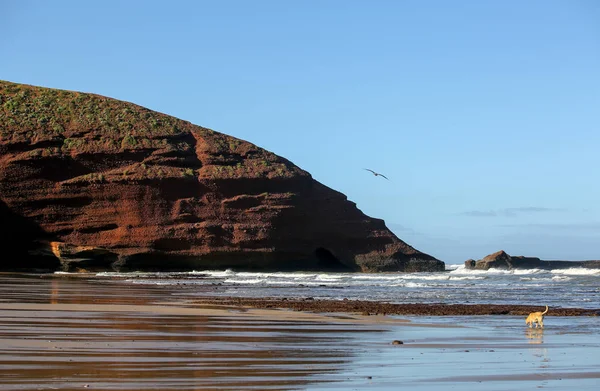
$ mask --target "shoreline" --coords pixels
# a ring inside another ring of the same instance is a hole
[[[254,297],[246,298],[235,296],[221,296],[211,295],[211,290],[217,287],[208,285],[202,288],[202,294],[186,301],[186,305],[192,304],[204,306],[233,307],[269,310],[282,309],[315,314],[327,314],[332,313],[382,317],[387,315],[412,316],[476,316],[491,315],[526,316],[532,312],[545,310],[545,304],[541,300],[535,305],[482,303],[478,304],[420,303],[392,303],[384,301],[351,299],[319,299],[311,297],[284,297],[280,298],[264,297]],[[119,283],[123,277],[96,278],[95,274],[79,273],[56,274],[32,273],[0,272],[0,278],[10,278],[15,277],[17,282],[21,278],[45,281],[88,281],[101,284],[106,281]],[[587,317],[600,316],[600,308],[560,307],[550,307],[546,316]],[[144,289],[141,285],[136,288]],[[150,291],[152,287],[145,287]]]

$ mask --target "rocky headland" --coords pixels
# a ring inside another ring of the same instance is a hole
[[[465,266],[467,269],[480,270],[487,270],[491,268],[508,270],[517,269],[544,269],[548,270],[557,269],[580,268],[585,268],[600,269],[600,260],[576,261],[545,260],[535,257],[512,256],[501,250],[476,261],[472,259],[465,261]]]
[[[0,269],[72,270],[177,270],[230,268],[261,270],[334,270],[372,272],[391,271],[444,271],[444,263],[415,249],[395,236],[382,220],[366,216],[344,195],[314,180],[311,175],[284,158],[242,140],[133,104],[93,94],[45,88],[0,81],[0,244],[5,254],[0,262]]]

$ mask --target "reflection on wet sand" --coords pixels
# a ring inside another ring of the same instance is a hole
[[[544,328],[527,328],[525,334],[529,344],[533,345],[529,350],[532,356],[536,358],[539,370],[542,370],[548,368],[549,359],[548,356],[548,351],[545,347],[543,339],[544,337]],[[542,385],[546,386],[546,382]]]
[[[0,383],[2,389],[79,388],[92,384],[95,389],[117,388],[123,390],[159,389],[166,390],[219,389],[223,390],[262,389],[288,390],[302,388],[319,380],[315,375],[335,372],[348,362],[357,334],[368,330],[349,324],[334,325],[307,321],[290,321],[229,314],[226,310],[217,315],[204,316],[200,308],[195,312],[188,308],[169,308],[159,312],[153,302],[166,300],[165,290],[115,284],[108,286],[78,279],[4,279],[0,278]]]
[[[540,328],[527,328],[525,334],[526,338],[528,339],[530,344],[543,344],[544,329]]]

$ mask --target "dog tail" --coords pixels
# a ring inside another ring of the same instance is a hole
[[[547,305],[546,304],[546,308],[544,312],[542,312],[542,315],[545,315],[548,311],[549,309]]]

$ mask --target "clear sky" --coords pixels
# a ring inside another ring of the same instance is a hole
[[[326,185],[347,195],[367,215],[384,219],[388,227],[409,244],[451,264],[479,258],[501,249],[512,255],[538,256],[544,259],[600,259],[600,0],[484,1],[370,0],[72,1],[0,0],[0,79],[34,85],[97,93],[144,106],[248,141],[291,160]],[[366,167],[385,174],[389,181],[365,171]]]

